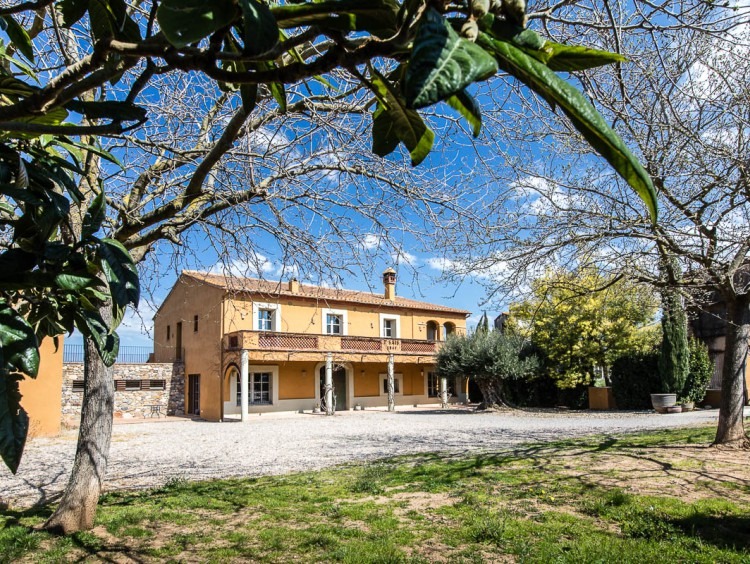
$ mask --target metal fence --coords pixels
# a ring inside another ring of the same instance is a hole
[[[120,346],[116,362],[122,364],[142,364],[148,362],[149,357],[152,353],[152,347],[146,346]],[[83,345],[71,344],[65,344],[63,354],[63,363],[82,363],[84,360],[84,349]]]

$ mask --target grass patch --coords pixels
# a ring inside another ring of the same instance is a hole
[[[275,477],[222,480],[194,483],[177,480],[150,491],[110,493],[102,498],[95,529],[60,539],[37,530],[51,510],[50,506],[26,512],[0,511],[0,562],[123,561],[244,561],[263,562],[310,561],[371,563],[415,563],[439,560],[468,563],[507,560],[530,562],[647,562],[661,560],[700,562],[750,562],[750,470],[746,462],[736,463],[703,446],[713,438],[713,428],[702,428],[526,445],[508,452],[459,457],[429,454],[399,457],[385,461]]]

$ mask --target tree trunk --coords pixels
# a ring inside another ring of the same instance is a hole
[[[750,448],[750,441],[745,433],[743,412],[744,408],[744,399],[745,365],[748,352],[748,339],[750,339],[750,296],[741,296],[731,301],[727,300],[727,325],[724,352],[724,363],[722,377],[722,388],[718,427],[714,445],[744,448]]]
[[[476,379],[476,382],[483,396],[483,402],[476,408],[479,410],[483,410],[497,408],[506,408],[511,406],[504,400],[504,391],[501,382],[489,379]]]
[[[68,484],[57,509],[44,525],[44,529],[57,534],[68,534],[93,527],[95,515],[105,476],[110,446],[113,420],[114,392],[113,368],[108,368],[104,365],[90,339],[85,339],[84,391],[82,403],[81,418],[76,455]],[[111,305],[107,304],[100,312],[107,323],[111,323]]]

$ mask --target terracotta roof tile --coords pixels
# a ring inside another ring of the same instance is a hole
[[[288,282],[264,280],[252,278],[230,276],[185,270],[182,275],[225,290],[231,292],[244,292],[272,297],[300,297],[313,299],[365,304],[378,306],[415,309],[469,315],[469,311],[431,303],[414,300],[397,296],[394,300],[386,300],[383,295],[366,292],[323,287],[300,283],[298,293],[290,291]]]

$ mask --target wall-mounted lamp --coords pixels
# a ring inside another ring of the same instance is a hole
[[[301,372],[301,374],[303,378],[306,377],[307,372],[306,369],[302,369]]]
[[[422,369],[424,368],[420,369],[420,376],[423,377],[424,377],[424,369]]]
[[[360,372],[362,377],[366,376],[365,375],[365,371],[363,368]]]

